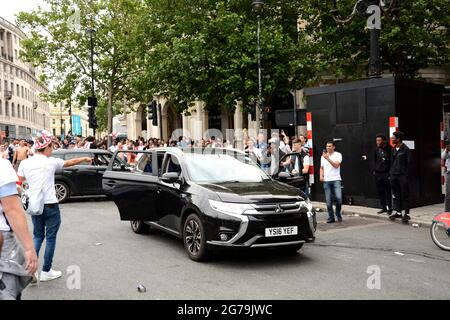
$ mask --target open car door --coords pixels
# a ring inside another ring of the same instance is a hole
[[[117,151],[103,176],[103,187],[107,194],[110,196],[117,206],[120,214],[121,220],[128,221],[156,221],[156,198],[158,183],[158,178],[157,174],[153,174],[156,165],[156,161],[152,162],[156,157],[156,153],[149,151],[125,151],[128,153],[132,152],[138,154],[139,161],[136,167],[127,164],[123,159],[123,152]]]
[[[304,188],[306,182],[305,178],[302,173],[303,167],[301,160],[300,153],[293,153],[285,154],[279,161],[277,170],[272,177],[276,180],[293,186],[299,188]],[[295,168],[296,161],[298,161],[298,169]]]

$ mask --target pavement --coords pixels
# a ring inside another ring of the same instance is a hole
[[[435,216],[445,211],[443,202],[442,204],[437,204],[414,208],[410,209],[410,215],[411,219],[408,224],[417,224],[423,227],[427,227],[431,226],[432,221]],[[391,221],[386,213],[380,214],[376,213],[381,209],[361,206],[349,205],[342,205],[342,214],[345,216],[359,216],[364,217],[384,220]],[[313,201],[312,203],[315,208],[318,208],[322,211],[327,211],[325,202],[317,202]],[[395,220],[398,223],[402,223],[400,218]]]
[[[106,199],[83,199],[61,204],[62,224],[58,236],[53,269],[64,271],[61,278],[26,288],[23,295],[25,300],[132,299],[144,300],[251,299],[261,300],[346,299],[429,299],[450,300],[450,285],[449,252],[441,250],[431,241],[428,228],[417,228],[389,221],[348,215],[341,224],[326,224],[326,211],[317,212],[318,226],[315,243],[308,243],[297,254],[289,255],[274,250],[236,251],[217,253],[210,261],[203,263],[192,262],[186,255],[181,240],[160,232],[147,235],[133,234],[129,222],[121,221],[116,205]],[[138,283],[146,288],[145,292],[137,291]]]

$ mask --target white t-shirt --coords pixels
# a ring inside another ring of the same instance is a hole
[[[16,183],[18,179],[17,175],[11,164],[8,160],[0,158],[0,188],[12,183]],[[0,201],[0,231],[10,231],[10,229],[3,214],[3,211],[2,206]]]
[[[62,169],[64,165],[64,160],[52,157],[47,157],[41,154],[37,153],[33,158],[27,159],[21,162],[18,169],[18,175],[26,179],[30,189],[41,188],[43,182],[43,190],[45,197],[45,204],[53,204],[58,203],[56,195],[54,183],[55,177],[55,172]]]
[[[340,165],[338,168],[334,168],[330,163],[328,160],[326,160],[322,155],[321,160],[321,167],[323,167],[324,173],[324,180],[325,182],[343,180],[341,179],[340,170]],[[335,151],[330,157],[330,158],[333,162],[337,162],[342,163],[342,157],[341,153]]]

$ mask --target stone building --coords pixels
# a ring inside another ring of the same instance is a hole
[[[0,136],[12,138],[30,138],[43,129],[50,131],[50,109],[49,104],[42,99],[41,94],[48,93],[48,88],[39,81],[39,70],[27,63],[20,60],[19,55],[21,48],[21,42],[26,36],[19,28],[6,20],[0,17]]]

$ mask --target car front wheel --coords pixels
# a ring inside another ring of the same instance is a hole
[[[59,203],[63,203],[67,201],[69,199],[70,193],[70,189],[67,184],[66,184],[63,182],[55,182],[55,190],[57,199]]]
[[[136,221],[130,221],[131,227],[133,232],[137,234],[148,234],[150,231],[150,226],[139,220],[134,220]]]
[[[190,214],[187,218],[184,224],[183,233],[183,239],[185,250],[189,257],[191,259],[195,261],[205,261],[208,257],[208,252],[206,244],[205,233],[203,225],[200,219],[197,214]]]

